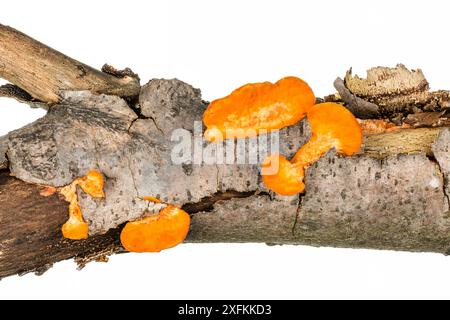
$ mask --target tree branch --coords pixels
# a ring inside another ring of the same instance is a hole
[[[10,27],[0,24],[0,77],[5,79],[16,85],[37,100],[48,103],[57,103],[60,99],[60,90],[88,90],[92,92],[110,94],[125,97],[139,95],[139,80],[135,77],[128,75],[121,77],[114,76],[108,73],[101,72],[73,59],[68,57],[57,51]]]
[[[289,197],[283,197],[270,193],[261,182],[260,163],[271,150],[267,148],[252,149],[252,140],[241,140],[229,150],[233,163],[209,163],[196,161],[199,149],[201,161],[208,152],[220,152],[219,144],[202,143],[201,119],[207,103],[202,100],[200,91],[181,81],[154,79],[141,88],[134,74],[129,70],[119,71],[107,66],[102,73],[65,56],[13,29],[0,25],[0,74],[26,92],[3,86],[2,93],[27,101],[25,92],[31,96],[30,104],[37,100],[55,104],[43,118],[0,138],[0,210],[0,277],[31,271],[42,272],[56,261],[75,257],[81,266],[91,260],[105,260],[107,255],[122,251],[119,241],[119,233],[124,223],[160,209],[160,205],[145,201],[145,196],[154,196],[166,203],[181,206],[192,215],[192,223],[187,242],[260,242],[272,244],[303,244],[307,245],[439,252],[448,254],[450,246],[449,191],[450,171],[450,129],[445,127],[408,129],[365,137],[361,153],[351,157],[340,157],[332,150],[305,171],[306,194]],[[105,175],[105,199],[93,199],[80,191],[78,197],[82,213],[89,226],[90,237],[86,240],[72,241],[63,238],[59,229],[67,218],[67,203],[56,194],[46,197],[45,186],[62,187],[91,169],[97,169]],[[440,113],[432,119],[433,124],[438,123],[448,100],[448,91],[430,95],[416,85],[410,102],[407,97],[412,92],[398,88],[402,96],[385,95],[384,89],[394,90],[386,85],[382,85],[374,92],[379,96],[377,102],[387,113],[412,111],[417,93],[425,97],[417,107]],[[306,120],[279,131],[279,152],[289,158],[310,138],[309,130]],[[352,88],[360,90],[359,97],[348,89],[347,106],[357,99],[373,101],[364,91],[367,83],[373,86],[372,77],[367,81],[355,78]],[[194,149],[172,151],[179,147],[177,139],[184,136]],[[239,154],[247,159],[256,154],[259,163],[241,165],[237,160]],[[137,96],[140,102],[131,107],[120,96]],[[172,157],[181,154],[194,157],[175,164]],[[404,109],[384,108],[401,100]],[[261,135],[259,139],[270,145],[271,135]],[[389,83],[395,83],[395,71],[389,70]],[[400,75],[410,74],[402,68]]]
[[[447,220],[448,204],[442,175],[448,175],[448,168],[439,168],[434,159],[428,159],[419,154],[434,155],[432,145],[438,146],[434,150],[442,162],[437,139],[446,140],[447,128],[409,130],[366,137],[365,146],[366,154],[361,160],[337,158],[331,153],[316,166],[307,172],[307,190],[313,190],[302,197],[279,198],[258,192],[230,192],[220,193],[182,207],[192,215],[192,224],[187,242],[261,242],[271,244],[303,244],[317,246],[329,246],[438,252],[447,254],[450,248],[450,226]],[[121,226],[81,241],[72,241],[63,238],[59,230],[67,218],[67,203],[57,194],[47,197],[41,195],[44,187],[22,181],[10,176],[7,170],[0,172],[0,277],[32,271],[40,273],[58,261],[74,257],[81,266],[92,260],[105,261],[108,254],[122,252],[119,240]],[[416,154],[401,156],[397,162],[397,152]]]

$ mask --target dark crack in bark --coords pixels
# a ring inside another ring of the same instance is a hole
[[[201,212],[212,212],[216,203],[220,201],[225,201],[236,198],[246,198],[255,195],[255,192],[249,191],[251,192],[240,192],[231,190],[224,191],[218,192],[210,196],[203,198],[199,202],[193,203],[187,203],[182,206],[182,209],[192,215]]]
[[[433,153],[432,157],[430,157],[430,161],[433,161],[437,166],[442,177],[443,183],[443,192],[447,200],[449,211],[450,209],[450,196],[449,198],[450,190],[449,182],[450,180],[450,163],[449,165],[450,157],[450,128],[446,128],[441,130],[438,136],[432,145],[431,149]]]

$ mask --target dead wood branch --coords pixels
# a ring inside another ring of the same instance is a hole
[[[119,77],[94,69],[63,54],[10,27],[0,24],[0,77],[6,79],[26,92],[35,99],[47,103],[55,103],[60,101],[60,90],[88,90],[92,92],[110,94],[125,97],[139,95],[139,80],[129,73]]]
[[[207,103],[202,100],[200,91],[179,80],[154,79],[140,89],[135,75],[129,70],[119,71],[107,66],[100,72],[65,56],[11,28],[0,25],[0,75],[14,84],[0,89],[3,94],[32,104],[37,100],[55,104],[44,117],[31,124],[0,138],[0,274],[0,278],[29,271],[43,272],[55,262],[74,257],[82,265],[91,260],[104,260],[106,255],[122,251],[118,238],[123,223],[160,209],[158,205],[144,200],[144,196],[155,196],[164,202],[181,206],[192,215],[192,223],[187,242],[247,242],[403,250],[448,253],[450,246],[449,191],[450,159],[450,129],[444,127],[407,129],[365,137],[362,152],[352,157],[338,157],[333,150],[305,171],[306,194],[283,198],[267,191],[261,181],[258,164],[197,164],[190,161],[174,164],[171,157],[177,142],[170,136],[176,131],[192,139],[192,144],[210,151],[219,146],[196,141],[203,131],[196,132],[195,121],[201,121]],[[348,87],[339,81],[341,97],[350,109],[363,117],[371,112],[391,115],[435,105],[440,118],[445,114],[447,92],[431,97],[422,91],[428,87],[418,77],[412,97],[427,97],[416,105],[414,100],[406,101],[410,90],[397,89],[405,109],[389,109],[391,95],[385,95],[386,83],[380,83],[373,100],[362,91],[366,82],[360,79]],[[81,242],[62,239],[60,229],[67,216],[67,203],[56,194],[47,197],[43,186],[60,187],[94,168],[105,174],[105,199],[93,199],[80,192],[78,196],[84,217],[89,224],[90,238]],[[306,120],[279,132],[280,152],[289,158],[308,140],[309,132]],[[121,97],[139,95],[139,103],[130,107]],[[244,148],[238,152],[251,155],[250,141],[245,141]],[[391,70],[384,70],[386,75],[378,80],[393,79]],[[265,149],[258,157],[260,163],[269,151]]]

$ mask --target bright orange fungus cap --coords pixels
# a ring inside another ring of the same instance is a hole
[[[223,98],[211,102],[204,114],[203,121],[207,129],[205,133],[205,138],[210,141],[218,141],[230,138],[244,138],[258,135],[260,130],[267,130],[278,129],[295,124],[303,118],[310,107],[314,105],[315,101],[314,93],[307,83],[300,79],[295,77],[286,77],[273,84],[269,82],[247,84],[235,90],[229,95]]]
[[[98,171],[92,170],[87,173],[87,175],[79,179],[78,185],[81,187],[84,192],[95,198],[101,198],[105,197],[104,190],[103,192],[104,183],[104,179],[103,174]]]
[[[292,195],[298,193],[303,192],[305,187],[303,183],[304,169],[316,161],[329,150],[334,147],[338,153],[345,155],[352,155],[359,151],[362,143],[362,134],[361,127],[352,113],[343,106],[335,103],[323,103],[312,106],[307,112],[307,118],[311,127],[312,135],[311,139],[304,145],[300,149],[291,161],[287,161],[283,156],[274,155],[279,158],[279,170],[276,174],[264,172],[264,165],[269,163],[273,159],[273,155],[266,159],[263,165],[263,181],[268,188],[282,195]]]
[[[318,160],[320,157],[330,149],[334,147],[338,153],[349,156],[354,154],[359,151],[362,143],[362,130],[354,115],[348,109],[341,105],[336,103],[322,103],[314,106],[308,111],[307,116],[308,121],[311,127],[312,135],[311,139],[303,146],[299,150],[292,160],[292,162],[301,164],[307,166]]]
[[[284,156],[277,154],[273,154],[265,159],[262,165],[262,175],[263,181],[267,188],[281,195],[294,195],[300,192],[303,192],[305,187],[303,182],[304,172],[303,166],[299,166],[288,161]],[[272,165],[276,172],[276,174],[269,174],[269,169]],[[275,164],[278,160],[278,170]]]
[[[69,218],[63,226],[61,230],[64,237],[70,239],[75,240],[79,240],[88,238],[88,224],[84,221],[79,204],[75,203],[69,205]]]
[[[156,215],[149,216],[137,221],[128,222],[123,229],[120,236],[121,242],[125,249],[132,252],[156,252],[173,247],[184,241],[189,229],[190,223],[190,215],[178,207],[168,205]]]

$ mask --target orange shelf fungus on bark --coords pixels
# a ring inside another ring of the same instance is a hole
[[[266,158],[262,164],[263,183],[271,190],[282,195],[293,195],[304,191],[305,186],[303,181],[304,175],[304,170],[303,166],[290,162],[283,156],[279,154],[273,154]],[[276,172],[268,172],[273,169]]]
[[[121,242],[125,249],[132,252],[156,252],[173,247],[183,242],[189,230],[190,224],[190,217],[188,213],[177,207],[170,205],[162,209],[158,214],[146,217],[136,221],[128,222],[123,229],[120,236]]]
[[[79,240],[88,238],[88,224],[84,220],[79,206],[76,202],[74,203],[70,203],[69,208],[69,218],[66,222],[62,227],[62,233],[64,237],[70,239],[75,240]]]
[[[87,173],[87,175],[83,177],[78,179],[78,184],[82,189],[83,191],[92,197],[97,198],[104,198],[105,196],[103,189],[104,185],[104,179],[103,175],[99,172],[94,170],[92,170]]]
[[[148,201],[156,203],[161,203],[161,200],[155,197],[151,196],[146,196],[142,198],[144,201]]]
[[[322,103],[316,105],[309,110],[307,116],[308,121],[311,127],[312,135],[311,139],[297,152],[293,159],[294,162],[299,162],[305,165],[309,165],[317,160],[330,149],[334,147],[338,153],[349,156],[354,154],[359,151],[362,143],[362,133],[361,128],[355,117],[348,109],[341,105],[334,103]]]
[[[69,218],[62,228],[63,237],[74,240],[79,240],[88,238],[88,224],[84,221],[82,213],[78,203],[77,191],[76,187],[80,186],[84,192],[92,197],[99,198],[106,197],[103,190],[104,184],[104,179],[102,174],[97,171],[93,170],[88,172],[86,176],[76,179],[70,184],[61,189],[60,194],[64,196],[65,200],[70,203],[69,206]]]
[[[41,196],[45,197],[49,197],[51,196],[57,192],[57,188],[50,186],[43,186],[43,187],[39,192]]]
[[[391,122],[387,120],[381,119],[368,119],[360,120],[362,119],[357,119],[362,129],[363,135],[371,135],[397,131],[403,129],[407,129],[412,127],[409,124],[403,123],[400,127]]]
[[[304,145],[300,149],[296,154],[291,161],[287,161],[283,156],[278,156],[279,168],[277,173],[268,174],[265,170],[270,162],[274,161],[273,156],[269,157],[263,168],[263,181],[268,188],[282,195],[291,195],[305,191],[304,190],[303,178],[304,174],[304,168],[310,165],[316,161],[329,150],[334,147],[338,153],[349,156],[354,154],[359,151],[362,143],[362,133],[361,128],[356,119],[350,111],[341,105],[334,103],[322,103],[314,106],[307,111],[307,119],[311,126],[312,136],[310,140]]]
[[[313,92],[306,82],[296,77],[286,77],[273,84],[269,82],[247,84],[235,90],[229,95],[223,98],[212,101],[203,115],[203,121],[207,129],[205,132],[205,138],[210,141],[220,141],[226,139],[241,138],[250,137],[258,135],[260,130],[269,130],[280,129],[284,127],[292,125],[303,119],[308,109],[315,104],[315,97]]]

